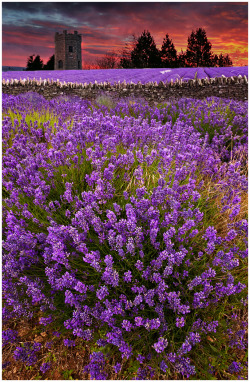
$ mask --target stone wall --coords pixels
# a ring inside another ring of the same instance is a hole
[[[145,84],[137,83],[138,84],[122,82],[111,84],[107,82],[101,83],[86,83],[82,84],[72,83],[61,83],[60,81],[46,80],[2,80],[2,92],[15,95],[21,93],[33,91],[42,95],[47,99],[51,99],[60,95],[76,95],[84,99],[93,100],[102,94],[106,94],[112,98],[120,99],[125,97],[138,98],[143,98],[150,104],[154,104],[175,98],[195,98],[202,99],[213,96],[244,101],[248,99],[248,80],[246,76],[243,77],[241,76],[211,78],[190,80],[184,83],[180,80],[168,82],[162,82],[156,83],[150,82]]]

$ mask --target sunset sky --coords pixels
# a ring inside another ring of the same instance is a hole
[[[26,67],[27,57],[33,54],[39,54],[45,63],[54,52],[54,36],[56,31],[61,33],[64,29],[72,33],[76,30],[82,34],[82,53],[83,65],[93,64],[108,51],[120,51],[133,34],[139,36],[144,30],[148,30],[154,38],[157,47],[161,48],[162,42],[166,34],[171,38],[178,53],[187,49],[187,39],[191,32],[202,26],[206,31],[208,39],[212,44],[213,53],[229,54],[235,66],[248,65],[248,2],[242,2],[115,2],[111,3],[105,2],[17,2],[2,2],[2,65]]]

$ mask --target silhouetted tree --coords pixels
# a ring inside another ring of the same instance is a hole
[[[186,57],[186,53],[181,50],[182,51],[178,54],[180,55],[177,55],[177,60],[176,67],[187,67]]]
[[[214,67],[218,66],[218,63],[219,59],[217,54],[215,54],[212,59],[213,65],[211,66],[216,66]]]
[[[97,60],[97,64],[100,69],[113,69],[118,67],[118,58],[117,54],[113,51],[111,52],[107,52],[105,56],[100,59]]]
[[[55,57],[56,56],[52,55],[44,66],[43,69],[44,70],[54,70],[54,67]]]
[[[170,39],[168,34],[167,33],[165,38],[164,38],[160,53],[161,57],[162,65],[162,67],[167,67],[172,68],[177,67],[177,52],[171,39]]]
[[[212,54],[211,49],[212,45],[211,44],[208,40],[206,35],[206,31],[202,28],[198,28],[195,33],[193,30],[191,34],[188,38],[188,44],[186,52],[187,63],[194,67],[203,66],[211,66],[212,62]]]
[[[194,30],[188,38],[188,44],[186,52],[181,51],[178,55],[173,43],[168,34],[165,36],[160,52],[157,48],[153,38],[149,31],[144,31],[141,36],[137,37],[133,36],[132,42],[126,44],[125,48],[120,52],[120,67],[125,68],[133,68],[178,67],[219,66],[232,66],[232,61],[228,55],[224,56],[221,54],[219,55],[211,53],[212,45],[207,39],[206,32],[203,28],[198,28],[194,33]]]
[[[233,66],[233,63],[231,59],[228,54],[224,57],[224,66],[228,66],[226,67],[230,66]]]
[[[133,65],[131,59],[131,52],[130,52],[124,48],[121,52],[120,64],[118,65],[122,68],[133,68]]]
[[[131,55],[131,60],[133,67],[140,68],[156,68],[161,66],[161,60],[160,53],[155,44],[154,40],[149,31],[144,31],[141,36],[137,38],[137,42],[135,48],[132,50]]]
[[[33,68],[34,56],[36,55],[32,54],[34,55],[29,56],[27,60],[26,68],[27,72],[29,70],[33,70]]]
[[[29,71],[43,70],[43,61],[38,54],[34,59],[34,56],[36,55],[32,55],[28,57],[27,62],[26,70]]]
[[[121,50],[120,55],[120,61],[119,66],[122,68],[132,68],[134,67],[131,59],[131,52],[135,49],[137,42],[135,35],[133,35],[128,39],[131,41],[126,42],[125,47]]]
[[[228,54],[225,56],[223,56],[222,52],[219,56],[218,60],[217,63],[218,61],[218,66],[221,67],[233,66],[232,65],[232,61],[229,56]]]

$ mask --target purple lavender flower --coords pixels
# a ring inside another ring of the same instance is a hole
[[[132,280],[132,274],[130,270],[126,272],[125,272],[123,277],[125,282],[131,282]]]
[[[53,322],[53,317],[51,316],[47,317],[42,317],[39,319],[39,323],[42,325],[46,326],[52,322]]]
[[[160,179],[159,177],[158,184],[161,188],[163,188],[165,184],[165,180],[161,177]]]
[[[232,362],[229,367],[228,370],[229,373],[232,374],[237,373],[241,371],[243,367],[242,367],[240,362]]]
[[[53,345],[53,341],[48,341],[50,342],[46,342],[45,346],[47,349],[51,349],[52,345]]]
[[[31,343],[25,342],[22,347],[17,347],[15,351],[14,352],[14,358],[23,362],[29,366],[30,366],[36,363],[37,359],[37,354],[36,354],[41,348],[41,344],[39,343],[29,344]]]
[[[133,326],[128,320],[123,320],[122,322],[122,326],[125,330],[129,332],[129,330],[130,332]]]
[[[167,346],[168,345],[168,341],[162,337],[161,336],[158,340],[158,342],[153,345],[153,346],[157,353],[162,353]]]
[[[50,369],[51,365],[49,362],[47,362],[43,363],[40,367],[40,371],[43,373],[44,373]]]
[[[57,337],[59,338],[61,334],[60,332],[56,331],[55,330],[52,334]]]
[[[102,347],[106,346],[107,342],[105,339],[98,339],[100,340],[96,340],[98,341],[96,342],[98,346]]]
[[[74,340],[64,339],[63,343],[64,341],[64,346],[71,347],[71,346],[75,346],[75,341]]]
[[[138,326],[143,326],[144,324],[144,319],[141,317],[135,317],[135,325]]]
[[[115,363],[117,364],[113,366],[114,368],[115,373],[119,373],[121,369],[121,363]]]
[[[96,291],[96,295],[98,299],[103,300],[108,294],[109,296],[108,288],[106,286],[102,286],[99,290]]]
[[[111,267],[106,267],[104,272],[102,276],[102,280],[103,280],[108,284],[114,286],[112,287],[117,287],[119,283],[119,274],[116,270]]]
[[[138,354],[138,356],[136,358],[139,362],[141,364],[144,362],[145,358],[145,357],[140,354]]]
[[[176,326],[180,328],[184,326],[185,325],[185,321],[184,317],[177,317],[176,320]]]
[[[135,267],[140,271],[142,271],[144,266],[143,262],[139,260],[135,263]]]
[[[93,352],[90,356],[90,361],[88,365],[84,367],[84,371],[89,372],[91,377],[91,379],[103,380],[107,379],[107,373],[103,371],[104,365],[105,365],[105,361],[103,353],[99,352]]]
[[[166,363],[163,361],[161,361],[160,365],[160,369],[165,373],[168,367]]]
[[[18,332],[14,330],[10,329],[7,329],[2,331],[2,345],[4,346],[10,343],[15,343],[18,339]]]

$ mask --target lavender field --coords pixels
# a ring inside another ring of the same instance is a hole
[[[3,72],[1,77],[5,80],[18,79],[40,79],[44,80],[47,79],[64,82],[83,83],[88,83],[97,81],[97,83],[104,82],[109,82],[113,84],[118,81],[123,82],[123,81],[136,83],[140,81],[143,85],[148,82],[172,81],[171,80],[181,79],[185,81],[196,78],[209,78],[220,77],[223,75],[226,77],[237,76],[241,75],[243,77],[245,74],[248,78],[248,66],[242,67],[220,67],[198,68],[184,68],[170,69],[166,68],[152,69],[113,69],[81,70],[70,70],[64,71],[60,70],[50,71],[37,71]]]
[[[110,106],[65,96],[48,101],[34,92],[15,96],[3,94],[2,152],[3,218],[3,378],[11,379],[13,365],[25,371],[25,379],[138,379],[247,379],[247,301],[247,135],[248,103],[216,98],[202,100],[184,99],[155,107],[136,102],[118,101]],[[65,81],[111,81],[109,71],[100,71],[28,73],[31,77],[53,78]],[[158,81],[173,78],[171,73],[152,70],[117,70],[120,81]],[[205,68],[198,71],[199,79],[206,76],[247,74],[247,68]],[[25,318],[35,326],[33,337],[24,338],[18,328]],[[173,75],[186,79],[195,75],[195,69],[175,70]],[[80,362],[70,370],[63,368],[70,354]],[[60,357],[56,353],[59,341],[63,341]],[[4,78],[13,78],[17,73],[4,73]],[[65,362],[57,363],[61,356]],[[27,73],[19,72],[24,79]]]

